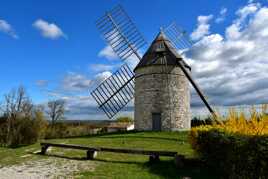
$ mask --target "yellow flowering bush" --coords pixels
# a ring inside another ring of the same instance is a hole
[[[189,136],[191,144],[193,148],[207,164],[219,170],[225,177],[230,178],[268,178],[268,105],[262,105],[262,110],[258,112],[254,107],[251,108],[248,115],[244,112],[239,112],[233,108],[229,110],[227,117],[218,118],[216,123],[208,126],[204,125],[198,127],[192,128]]]

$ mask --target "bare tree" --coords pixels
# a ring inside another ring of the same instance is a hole
[[[7,122],[7,141],[10,141],[11,138],[15,132],[14,126],[15,120],[19,117],[31,117],[32,113],[33,107],[32,101],[30,99],[27,95],[24,87],[22,86],[19,87],[19,88],[11,90],[9,93],[4,96],[4,100],[1,106],[1,109],[3,113],[6,118]]]
[[[63,118],[65,109],[65,104],[64,100],[52,100],[48,102],[48,109],[47,113],[49,116],[51,120],[51,124],[54,125],[56,121],[57,121]]]
[[[32,111],[33,107],[32,101],[30,99],[27,95],[24,87],[22,86],[19,87],[19,88],[11,90],[9,93],[4,96],[4,101],[2,107],[3,112],[6,117],[15,119],[18,116],[22,116],[26,117],[31,116]]]

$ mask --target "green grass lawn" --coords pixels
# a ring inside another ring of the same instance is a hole
[[[127,154],[112,153],[106,152],[99,152],[97,157],[94,161],[97,167],[94,172],[85,171],[81,171],[81,173],[77,173],[77,178],[116,178],[120,179],[131,178],[143,179],[150,178],[181,178],[185,177],[198,178],[218,178],[214,175],[207,169],[198,166],[187,166],[179,170],[175,168],[173,157],[160,157],[160,162],[152,164],[148,162],[148,156]],[[136,132],[138,133],[116,134],[110,134],[98,136],[47,140],[46,142],[73,144],[96,147],[100,146],[103,147],[125,148],[136,149],[158,150],[169,151],[176,151],[180,154],[184,155],[188,158],[195,158],[194,152],[188,142],[187,138],[188,132]],[[0,166],[11,165],[16,163],[20,163],[26,160],[36,160],[48,157],[68,157],[70,160],[85,159],[85,151],[58,148],[52,150],[49,156],[33,155],[28,154],[40,149],[39,143],[32,145],[15,149],[0,148]]]

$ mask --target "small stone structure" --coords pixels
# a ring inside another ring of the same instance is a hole
[[[179,66],[177,65],[179,60],[181,60],[186,68],[190,71],[190,67],[187,65],[165,37],[163,33],[160,32],[147,51],[140,62],[134,70],[135,74],[135,107],[134,122],[136,130],[152,130],[173,131],[186,129],[190,128],[191,115],[190,114],[190,92],[188,80]]]

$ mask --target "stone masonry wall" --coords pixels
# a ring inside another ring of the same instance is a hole
[[[140,130],[152,130],[152,113],[161,113],[162,129],[164,131],[172,131],[190,128],[191,115],[190,114],[190,92],[188,79],[184,75],[182,71],[179,67],[159,65],[151,65],[153,66],[144,67],[136,69],[135,74],[135,111],[134,118],[135,129]]]

